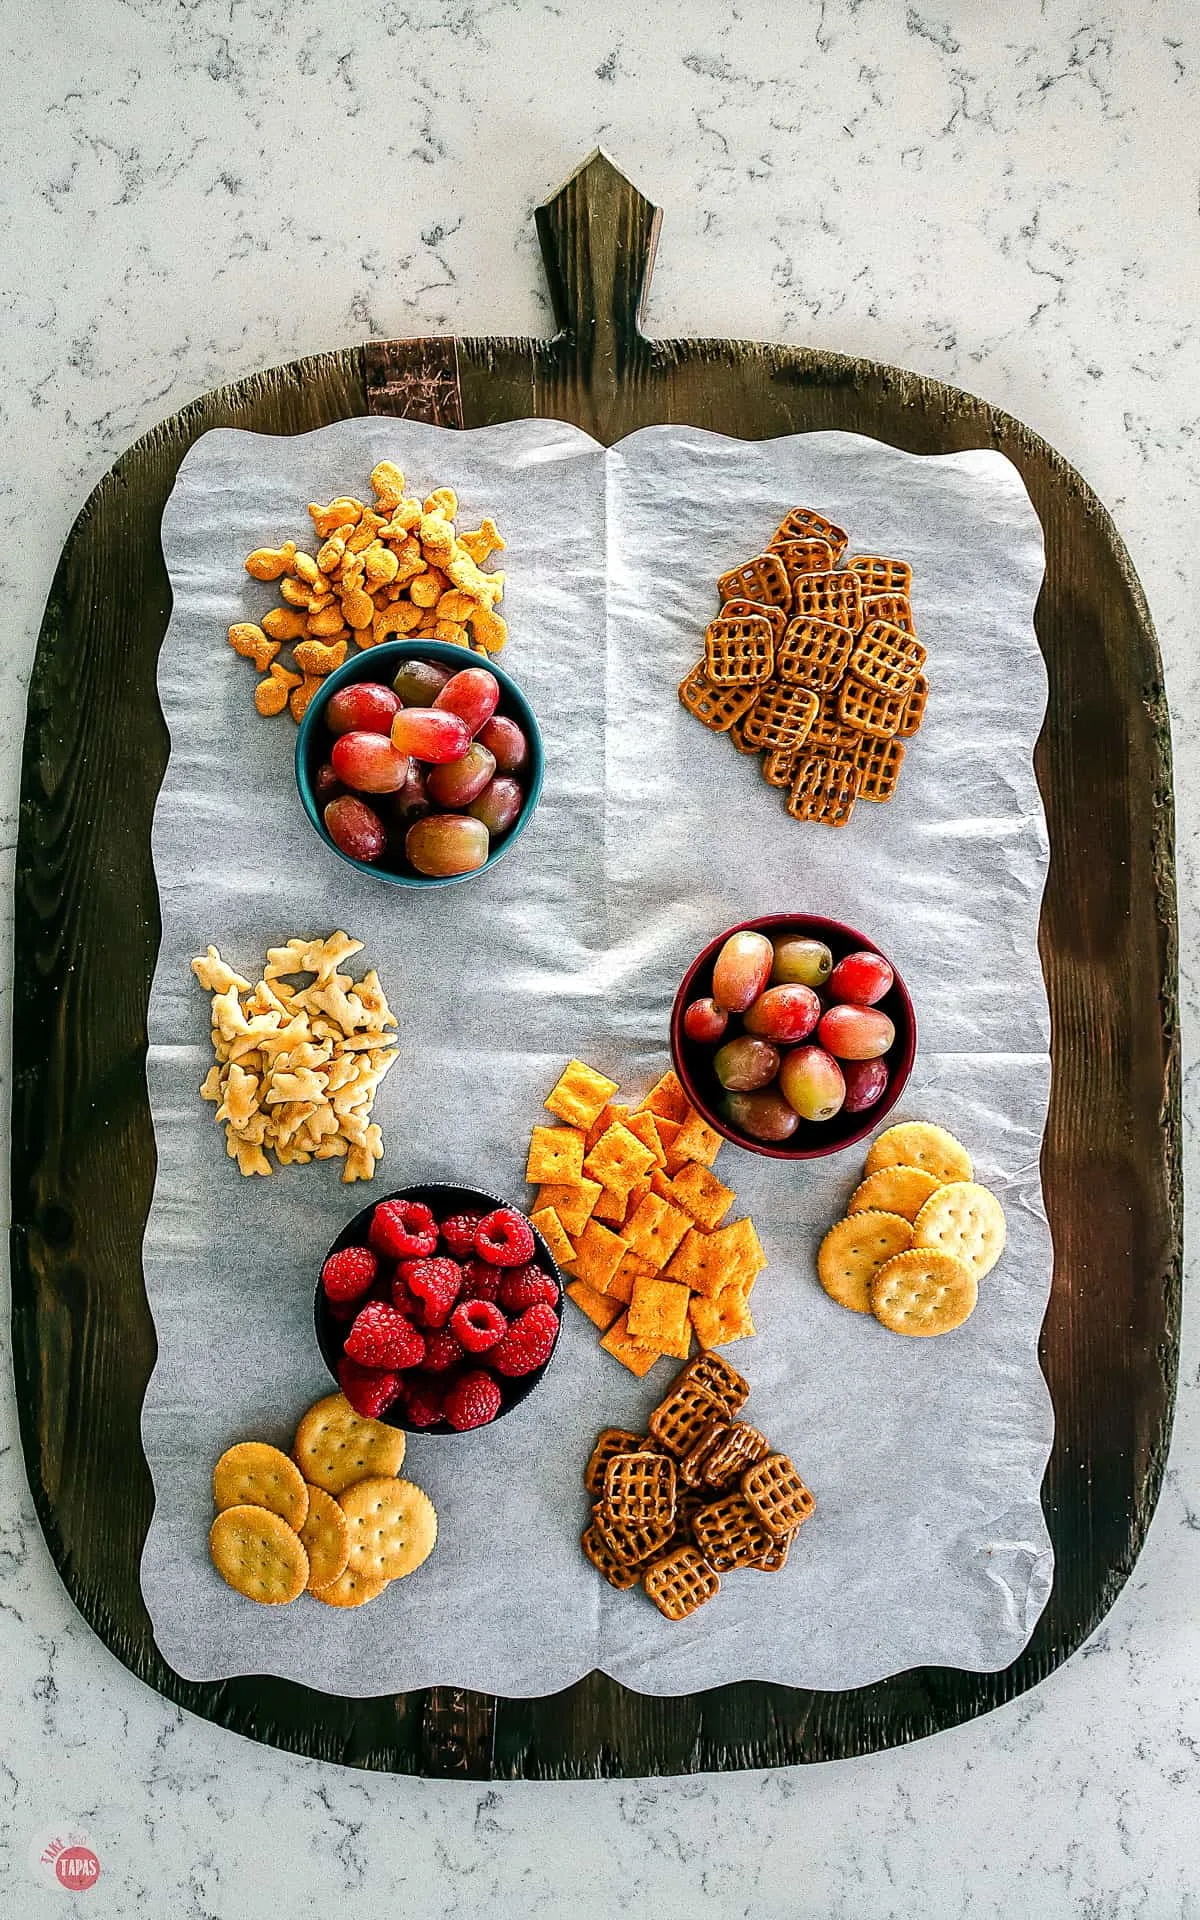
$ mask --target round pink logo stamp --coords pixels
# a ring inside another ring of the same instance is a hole
[[[87,1834],[65,1822],[34,1835],[29,1848],[29,1865],[36,1879],[72,1894],[89,1892],[96,1884],[101,1872],[100,1860]]]

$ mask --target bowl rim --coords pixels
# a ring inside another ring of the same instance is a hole
[[[298,731],[294,759],[294,777],[304,813],[326,846],[356,871],[396,886],[419,888],[441,887],[475,879],[488,872],[520,837],[540,802],[545,770],[545,750],[538,719],[524,691],[504,668],[472,651],[440,641],[396,639],[360,651],[324,679],[305,712]],[[493,674],[501,686],[500,712],[507,698],[516,708],[530,744],[530,776],[520,814],[498,845],[491,848],[484,864],[465,873],[439,876],[395,872],[357,859],[338,848],[327,831],[312,792],[307,763],[319,720],[329,699],[341,687],[374,677],[390,680],[392,672],[371,673],[371,667],[418,657],[461,670],[476,666]]]
[[[892,959],[877,943],[848,924],[822,915],[792,912],[756,916],[729,926],[704,947],[683,975],[673,1003],[670,1026],[670,1047],[673,1065],[688,1098],[703,1120],[729,1143],[762,1156],[785,1161],[807,1161],[830,1157],[860,1143],[894,1108],[906,1086],[914,1064],[917,1041],[917,1021],[910,991]],[[787,929],[799,935],[820,938],[832,936],[849,951],[871,951],[887,961],[893,972],[893,986],[888,992],[897,992],[905,1020],[903,1036],[897,1022],[898,1064],[883,1098],[862,1114],[860,1125],[838,1141],[800,1147],[756,1141],[731,1129],[703,1097],[684,1054],[683,1018],[695,979],[731,936],[744,930],[770,934]]]
[[[390,1191],[368,1200],[343,1226],[322,1257],[317,1272],[314,1297],[314,1329],[318,1351],[333,1380],[335,1390],[341,1392],[334,1362],[329,1355],[334,1344],[325,1337],[325,1328],[331,1323],[320,1276],[327,1259],[345,1244],[366,1244],[366,1226],[357,1237],[348,1239],[377,1206],[393,1199],[413,1199],[430,1193],[460,1197],[462,1211],[473,1211],[484,1202],[488,1211],[512,1206],[512,1202],[485,1191],[446,1181],[424,1181]],[[545,1240],[524,1210],[515,1208],[529,1223],[535,1239],[534,1261],[554,1279],[558,1288],[557,1327],[551,1351],[540,1367],[514,1381],[494,1419],[482,1428],[463,1429],[463,1433],[486,1432],[529,1399],[546,1375],[557,1353],[564,1318],[565,1288],[562,1274]],[[459,1430],[442,1420],[429,1427],[414,1427],[390,1409],[378,1417],[379,1423],[424,1438],[462,1437]],[[480,1355],[480,1364],[486,1364],[486,1355]]]

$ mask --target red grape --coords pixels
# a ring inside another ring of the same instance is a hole
[[[328,802],[323,816],[326,829],[337,848],[353,859],[367,863],[377,861],[386,847],[387,837],[383,824],[378,815],[362,800],[347,794]]]
[[[314,795],[319,806],[323,807],[331,800],[339,796],[344,791],[331,763],[327,762],[320,764],[313,776],[312,783]]]
[[[389,817],[394,824],[405,829],[416,819],[432,811],[432,802],[428,794],[425,773],[415,762],[410,761],[408,774],[404,783],[390,803]]]
[[[802,1119],[818,1122],[832,1118],[841,1110],[845,1095],[844,1077],[838,1063],[819,1046],[802,1046],[785,1055],[779,1074],[779,1087],[784,1097]]]
[[[347,786],[358,791],[372,793],[391,793],[403,787],[409,768],[408,756],[402,751],[397,751],[385,733],[354,731],[340,736],[334,742],[331,757],[334,773]]]
[[[827,990],[832,1000],[873,1007],[891,989],[894,979],[893,968],[881,955],[866,950],[846,955],[835,967],[829,979]]]
[[[400,711],[392,721],[391,742],[398,754],[409,755],[426,763],[443,764],[461,758],[470,744],[470,732],[462,718],[455,714],[438,710],[406,708]]]
[[[822,941],[802,936],[785,936],[774,941],[774,959],[770,978],[773,984],[799,983],[815,989],[823,985],[830,977],[833,967],[833,959],[829,948]]]
[[[433,767],[429,772],[426,783],[429,794],[438,807],[453,808],[465,807],[479,796],[491,780],[495,770],[495,760],[489,751],[473,741],[466,753],[459,760]]]
[[[800,983],[790,983],[767,988],[749,1007],[744,1016],[744,1025],[747,1032],[778,1042],[793,1043],[807,1038],[817,1025],[822,1011],[820,999],[812,989]]]
[[[849,1060],[844,1063],[843,1072],[846,1088],[844,1110],[849,1113],[863,1112],[877,1103],[889,1085],[889,1074],[885,1062],[879,1058],[866,1060]]]
[[[410,827],[406,836],[405,849],[408,860],[419,873],[436,877],[472,872],[485,864],[489,851],[489,833],[483,823],[467,815],[453,814],[430,814]]]
[[[771,943],[762,935],[750,930],[730,935],[719,952],[713,971],[712,996],[718,1005],[729,1012],[743,1012],[766,986],[774,959]]]
[[[520,726],[511,718],[497,713],[480,729],[477,738],[495,757],[498,770],[503,773],[512,773],[520,770],[528,758],[528,743]]]
[[[483,823],[493,837],[507,832],[519,816],[525,798],[517,780],[499,774],[468,807],[468,813]]]
[[[894,1024],[888,1016],[877,1009],[841,1004],[829,1008],[821,1019],[818,1030],[820,1044],[837,1057],[850,1060],[870,1060],[884,1055],[893,1043],[895,1036]]]
[[[799,1115],[775,1088],[767,1088],[760,1091],[725,1093],[720,1104],[721,1115],[731,1126],[754,1139],[769,1142],[779,1142],[789,1138],[799,1125]]]
[[[713,1067],[719,1082],[727,1091],[742,1092],[764,1087],[774,1078],[779,1068],[780,1057],[777,1049],[765,1041],[744,1034],[720,1046],[713,1058]]]
[[[450,671],[428,660],[410,659],[402,664],[393,682],[394,691],[405,707],[426,708],[432,706],[437,695],[452,677]]]
[[[728,1025],[728,1015],[710,998],[701,998],[690,1003],[683,1016],[683,1027],[688,1038],[700,1044],[714,1044],[722,1038]]]
[[[473,737],[493,717],[500,698],[500,686],[494,675],[482,668],[467,668],[453,676],[436,696],[433,704],[436,709],[453,713],[462,718]]]
[[[354,731],[388,734],[394,716],[402,704],[392,689],[377,683],[361,682],[342,687],[329,698],[324,716],[329,731],[338,736]]]

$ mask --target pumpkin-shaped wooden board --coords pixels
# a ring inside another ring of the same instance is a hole
[[[1170,742],[1159,655],[1142,593],[1112,522],[1076,471],[1018,422],[960,391],[880,365],[810,349],[714,340],[648,340],[638,328],[660,216],[602,154],[594,154],[536,216],[558,328],[552,340],[473,338],[378,342],[301,361],[208,394],[137,442],[93,492],[73,528],[52,584],[30,690],[17,858],[12,1179],[13,1322],[22,1436],[39,1517],[70,1594],[117,1657],[170,1699],[244,1733],[316,1757],[383,1769],[481,1777],[635,1775],[832,1759],[919,1737],[983,1712],[1038,1682],[1092,1631],[1131,1571],[1158,1494],[1173,1402],[1180,1292],[1181,1192]],[[1043,1500],[1058,1562],[1052,1597],[1023,1656],[1000,1674],[913,1670],[859,1693],[813,1694],[749,1683],[681,1698],[643,1700],[595,1674],[550,1700],[498,1700],[442,1688],[397,1699],[335,1699],[268,1677],[192,1685],[167,1669],[152,1640],[137,1577],[152,1499],[138,1416],[155,1349],[139,1260],[156,1161],[144,1076],[146,1010],[159,926],[149,827],[168,752],[154,677],[170,606],[158,525],[181,460],[198,435],[223,425],[289,435],[370,411],[470,427],[534,414],[567,419],[608,443],[646,424],[676,420],[749,439],[826,428],[863,433],[918,453],[997,447],[1018,467],[1045,529],[1047,571],[1035,621],[1049,676],[1049,706],[1036,760],[1053,849],[1040,933],[1052,1018],[1053,1083],[1041,1172],[1057,1257],[1041,1352],[1057,1422]]]

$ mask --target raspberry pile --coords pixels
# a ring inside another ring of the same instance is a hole
[[[428,1205],[400,1198],[383,1201],[374,1208],[365,1244],[331,1253],[322,1270],[322,1289],[331,1321],[346,1328],[337,1373],[343,1393],[358,1413],[375,1420],[394,1408],[410,1427],[464,1431],[491,1423],[505,1405],[505,1382],[520,1383],[547,1363],[557,1335],[562,1296],[556,1277],[537,1264],[534,1229],[515,1208],[454,1215],[438,1223]]]

